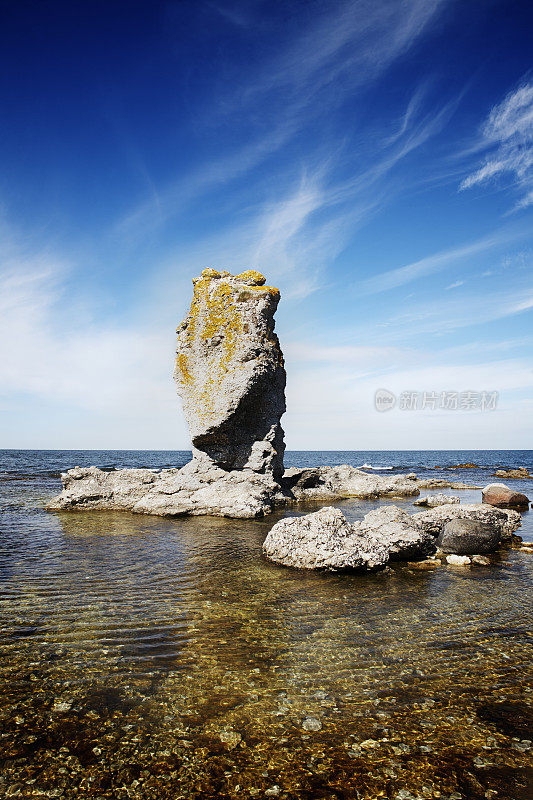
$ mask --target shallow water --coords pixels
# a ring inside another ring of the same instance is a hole
[[[287,798],[501,798],[527,800],[533,796],[532,625],[533,556],[518,550],[503,551],[491,568],[418,570],[401,564],[376,575],[301,573],[272,565],[261,556],[261,542],[278,515],[257,522],[211,518],[169,519],[114,513],[46,513],[41,503],[57,491],[56,462],[61,456],[26,455],[5,461],[1,490],[2,534],[0,541],[0,623],[3,639],[0,673],[0,747],[2,766],[1,797],[184,798],[282,797]],[[359,518],[377,504],[349,501],[336,504],[352,519]],[[532,540],[530,514],[525,514],[523,536]],[[347,462],[346,454],[327,454],[329,463]],[[463,501],[479,500],[479,491],[461,492]],[[367,457],[351,453],[351,462],[363,464]],[[145,454],[153,467],[166,462]],[[125,463],[109,453],[107,463]],[[395,502],[413,511],[411,501]]]

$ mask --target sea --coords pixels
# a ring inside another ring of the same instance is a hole
[[[300,504],[258,520],[235,520],[211,517],[163,518],[112,512],[47,512],[45,503],[60,490],[60,473],[75,466],[167,468],[187,463],[188,451],[56,451],[2,450],[0,460],[0,797],[127,799],[280,798],[287,800],[463,799],[526,800],[533,798],[533,554],[517,545],[497,553],[490,566],[422,568],[400,563],[376,574],[320,573],[291,570],[267,562],[260,547],[271,525],[286,514],[305,514],[322,504]],[[286,467],[350,464],[378,474],[416,473],[419,477],[441,477],[479,487],[502,479],[492,477],[497,468],[524,466],[533,474],[533,451],[408,451],[286,452]],[[350,499],[334,503],[353,521],[385,502],[416,512],[412,499],[373,502]],[[533,542],[533,511],[527,510],[517,533]],[[443,490],[461,496],[461,502],[481,502],[481,489]],[[533,481],[504,479],[506,483],[533,498]]]

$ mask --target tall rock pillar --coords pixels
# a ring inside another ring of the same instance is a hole
[[[193,457],[200,469],[215,465],[229,471],[247,469],[260,473],[270,473],[277,481],[283,475],[284,434],[279,420],[285,410],[285,389],[286,377],[282,353],[274,328],[274,316],[280,297],[278,289],[266,286],[264,276],[251,269],[233,277],[229,272],[204,269],[200,277],[193,279],[194,293],[189,314],[177,330],[178,338],[175,378],[192,439]]]

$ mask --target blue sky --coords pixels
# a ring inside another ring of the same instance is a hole
[[[533,305],[533,75],[530,50],[533,13],[527,2],[452,2],[445,0],[182,2],[3,2],[0,32],[0,309],[0,447],[186,449],[190,441],[172,381],[175,329],[191,301],[191,278],[205,266],[260,269],[283,294],[276,322],[288,368],[286,438],[289,449],[343,449],[526,448],[531,446]],[[381,387],[393,392],[498,391],[497,410],[396,409],[378,414],[373,395]]]

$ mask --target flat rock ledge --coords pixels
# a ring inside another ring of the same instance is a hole
[[[166,516],[207,515],[240,518],[252,518],[267,515],[277,507],[297,501],[316,500],[336,500],[352,497],[369,500],[385,497],[400,498],[418,496],[421,488],[435,488],[425,480],[419,480],[414,474],[390,476],[372,475],[348,465],[310,469],[287,469],[279,483],[271,473],[261,473],[250,469],[226,470],[215,465],[206,465],[194,459],[182,468],[165,469],[160,472],[148,469],[122,469],[109,472],[95,467],[74,467],[61,475],[63,491],[46,506],[50,510],[85,511],[112,510]],[[463,488],[462,485],[438,480],[438,487]]]
[[[226,471],[213,465],[206,471],[198,471],[198,461],[193,461],[182,468],[165,469],[159,472],[148,469],[127,469],[105,472],[95,467],[85,468],[76,467],[61,475],[64,490],[47,505],[48,510],[87,511],[129,511],[135,513],[165,516],[205,515],[239,518],[255,518],[271,512],[276,498],[282,499],[281,489],[270,474],[261,474],[251,470]]]
[[[360,521],[350,523],[338,508],[326,507],[305,516],[284,518],[275,524],[268,534],[263,545],[263,552],[268,559],[285,566],[303,569],[372,571],[384,568],[390,562],[426,558],[434,554],[448,527],[447,550],[449,554],[451,541],[450,521],[456,520],[456,540],[460,540],[458,521],[467,520],[479,535],[482,529],[491,535],[491,549],[497,549],[521,525],[521,517],[517,512],[486,508],[481,504],[462,506],[451,504],[413,515],[393,505],[383,506],[370,512]],[[461,539],[456,549],[463,552]],[[466,533],[473,542],[470,528]],[[486,534],[485,543],[490,538]]]

